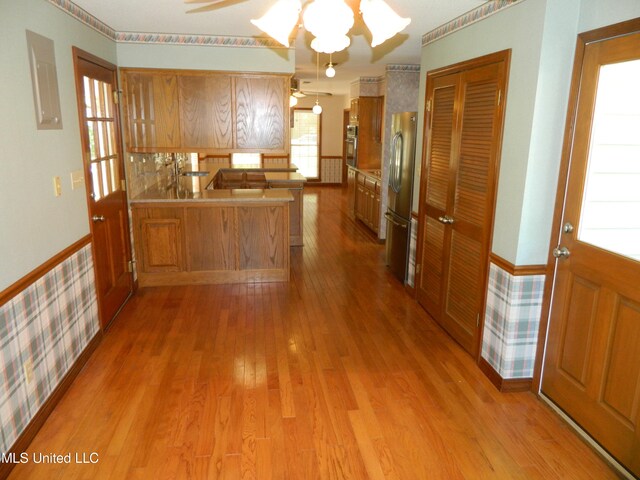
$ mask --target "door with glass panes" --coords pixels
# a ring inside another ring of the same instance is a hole
[[[130,249],[127,202],[124,186],[123,164],[122,160],[117,106],[114,102],[114,93],[117,89],[116,67],[90,54],[74,48],[74,56],[78,105],[90,220],[100,319],[103,328],[109,324],[132,292],[132,274],[129,267]]]
[[[571,106],[575,111],[566,132],[564,162],[569,165],[566,183],[559,194],[558,205],[564,206],[558,226],[558,243],[551,246],[556,260],[548,339],[542,382],[542,391],[588,432],[601,445],[636,475],[640,475],[640,52],[640,21],[636,21],[633,30],[621,35],[620,28],[611,28],[580,35]]]

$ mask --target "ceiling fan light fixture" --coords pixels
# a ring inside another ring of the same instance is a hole
[[[411,22],[411,18],[405,18],[401,17],[383,0],[361,0],[360,5],[360,9],[364,22],[369,29],[372,35],[372,41],[371,46],[375,47],[381,44],[401,31]]]
[[[297,25],[301,8],[301,4],[300,0],[278,0],[260,19],[252,19],[251,23],[286,47],[290,46],[289,38],[292,30]]]
[[[298,102],[298,98],[292,94],[289,98],[289,105],[290,107],[294,107],[296,106]]]
[[[312,108],[312,113],[318,115],[320,115],[321,114],[323,110],[321,105],[320,105],[318,100],[316,100],[316,102],[314,106]]]
[[[331,53],[345,49],[350,45],[350,40],[347,34],[355,22],[353,12],[349,6],[342,0],[314,0],[311,4],[307,6],[303,14],[303,22],[305,29],[316,37],[312,42],[311,46],[316,52],[325,53]]]
[[[310,45],[313,50],[319,53],[332,53],[344,50],[350,45],[350,38],[345,35],[326,35],[324,36],[318,36],[312,40]]]
[[[329,63],[329,64],[325,72],[325,75],[329,78],[334,78],[336,74],[335,68],[334,67],[332,63]]]

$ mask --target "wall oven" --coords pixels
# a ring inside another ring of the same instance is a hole
[[[355,125],[348,125],[346,132],[346,141],[345,145],[346,149],[346,164],[353,167],[357,167],[358,136],[358,127]]]

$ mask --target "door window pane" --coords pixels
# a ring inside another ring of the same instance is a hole
[[[587,171],[578,237],[581,241],[640,261],[640,87],[640,60],[601,66],[598,84]]]
[[[294,126],[291,130],[291,163],[296,165],[300,173],[306,177],[315,179],[319,178],[319,138],[320,116],[313,113],[309,110],[294,110]]]

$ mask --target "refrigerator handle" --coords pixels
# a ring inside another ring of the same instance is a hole
[[[394,136],[391,143],[391,164],[389,185],[396,194],[400,191],[401,184],[401,180],[399,177],[402,171],[402,164],[403,158],[402,151],[402,143],[400,145],[400,151],[398,148],[398,142],[402,142],[402,135],[401,132],[397,132]]]
[[[405,229],[407,228],[407,225],[406,224],[402,224],[396,221],[393,217],[393,216],[388,213],[385,213],[385,218],[390,222],[395,225]]]

